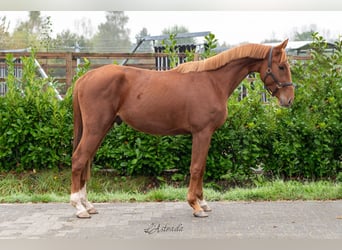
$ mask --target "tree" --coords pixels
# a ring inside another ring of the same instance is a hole
[[[60,33],[58,33],[55,40],[56,48],[57,50],[68,51],[75,51],[77,45],[79,49],[85,50],[89,50],[91,47],[90,41],[83,36],[76,33],[74,33],[69,30],[65,30]]]
[[[40,46],[41,45],[47,50],[45,51],[49,51],[50,47],[53,43],[53,40],[51,36],[52,32],[53,32],[52,27],[51,17],[49,16],[43,19],[40,25],[40,31],[38,34],[38,38],[40,42]]]
[[[129,18],[125,15],[123,11],[107,11],[106,14],[106,23],[101,23],[98,27],[98,31],[95,35],[93,39],[94,46],[97,52],[99,51],[106,52],[116,52],[129,51],[131,47],[131,43],[129,37],[130,30],[125,27],[127,23]]]
[[[153,51],[151,43],[151,41],[145,41],[139,46],[138,51],[141,52],[151,52]],[[150,34],[148,32],[147,28],[144,27],[135,37],[136,39],[136,44],[140,43],[139,42],[143,37],[150,36]]]
[[[312,24],[308,26],[310,27],[304,26],[303,26],[299,32],[297,28],[294,28],[292,38],[293,36],[292,40],[297,41],[311,41],[312,39],[312,34],[317,31],[317,25],[313,24]]]
[[[15,29],[12,35],[12,39],[13,43],[12,48],[22,48],[33,47],[37,49],[44,47],[47,51],[51,45],[52,40],[51,36],[52,32],[52,24],[50,18],[52,17],[47,16],[42,17],[40,11],[29,11],[29,20],[20,22],[19,25]]]
[[[8,31],[9,27],[9,21],[8,23],[5,15],[4,17],[0,17],[0,47],[1,49],[8,48],[9,43],[9,39],[10,35]]]
[[[276,43],[283,42],[279,39],[275,38],[269,38],[271,39],[266,39],[261,42],[262,43]]]
[[[312,35],[314,31],[312,30],[309,31],[301,32],[302,33],[296,32],[293,39],[295,41],[308,41],[312,40]]]
[[[39,33],[41,25],[43,21],[43,19],[41,16],[41,15],[40,11],[29,11],[29,20],[27,21],[23,21],[17,26],[15,30],[17,31],[21,31],[32,34],[36,34]]]
[[[12,35],[11,38],[12,42],[10,46],[10,49],[21,49],[31,47],[35,47],[39,44],[37,41],[36,37],[35,37],[31,34],[28,33],[24,31],[15,30]]]
[[[25,21],[21,21],[14,30],[13,34],[12,35],[12,39],[13,43],[12,48],[20,48],[35,47],[39,47],[38,36],[42,22],[42,18],[40,15],[40,11],[29,11],[29,20]]]
[[[188,33],[189,31],[186,27],[177,25],[174,25],[174,26],[167,28],[166,28],[162,30],[162,34],[167,35],[175,34]],[[197,41],[193,38],[177,38],[177,36],[176,35],[175,39],[178,45],[179,44],[195,44],[196,42]]]
[[[65,30],[64,30],[60,33],[58,33],[54,42],[56,44],[56,48],[54,49],[61,51],[89,51],[91,50],[93,46],[91,42],[91,38],[92,38],[94,32],[92,27],[91,20],[88,18],[84,17],[76,20],[74,24],[75,24],[76,31],[72,33],[69,29]]]
[[[81,19],[76,20],[74,24],[77,31],[76,33],[80,36],[84,37],[85,39],[89,39],[94,35],[94,31],[92,25],[91,19],[84,17]]]

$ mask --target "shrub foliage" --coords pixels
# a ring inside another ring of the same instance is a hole
[[[261,171],[266,175],[273,178],[298,179],[335,179],[342,170],[342,128],[341,121],[342,99],[342,39],[335,42],[336,48],[330,53],[325,53],[326,41],[316,32],[313,36],[312,53],[312,60],[302,61],[291,61],[293,80],[297,83],[296,96],[293,106],[287,109],[279,107],[275,98],[270,97],[267,103],[261,103],[261,93],[265,92],[261,80],[257,79],[253,85],[243,82],[249,93],[242,101],[238,101],[238,89],[230,98],[227,104],[229,112],[228,120],[213,136],[207,162],[206,178],[213,180],[223,179],[235,182],[242,182],[254,176],[255,169]],[[70,167],[72,128],[72,115],[70,90],[63,101],[57,101],[52,90],[47,86],[47,81],[35,76],[33,57],[24,59],[24,75],[22,79],[15,79],[11,73],[11,57],[8,58],[10,73],[7,80],[9,91],[5,97],[0,98],[0,171],[14,170],[19,171],[34,169]],[[191,136],[181,136],[165,137],[148,135],[135,131],[126,125],[122,124],[113,127],[103,142],[94,159],[94,167],[115,169],[120,175],[159,175],[164,171],[170,169],[178,169],[178,177],[187,175],[189,171],[191,148]]]
[[[7,55],[8,72],[8,76],[6,80],[8,87],[8,92],[4,97],[0,97],[0,170],[4,171],[15,170],[19,172],[30,169],[59,168],[70,164],[71,137],[72,127],[72,116],[70,105],[67,105],[67,99],[61,102],[56,99],[54,91],[49,85],[50,79],[43,79],[37,76],[34,60],[34,55],[27,58],[22,58],[23,62],[23,75],[21,79],[14,78],[14,74],[13,55]]]

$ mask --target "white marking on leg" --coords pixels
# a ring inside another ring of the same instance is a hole
[[[93,204],[88,201],[87,196],[86,187],[86,183],[80,191],[81,201],[81,202],[88,212],[88,213],[92,214],[96,214],[97,212],[98,211],[94,208]]]
[[[213,210],[209,207],[209,206],[207,202],[203,199],[204,200],[198,200],[200,206],[205,212],[209,212]]]
[[[81,192],[79,191],[80,192],[72,193],[70,197],[70,201],[71,205],[75,207],[76,209],[76,214],[78,217],[89,217],[89,215],[85,207],[82,205],[81,198]],[[88,216],[86,215],[88,214]]]

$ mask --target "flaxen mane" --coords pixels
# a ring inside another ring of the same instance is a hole
[[[200,61],[190,62],[182,64],[173,69],[173,70],[181,73],[196,72],[206,71],[213,70],[220,68],[228,63],[238,59],[245,58],[249,58],[264,59],[267,55],[270,49],[270,46],[268,46],[257,44],[247,44],[241,46],[230,49],[210,58]]]

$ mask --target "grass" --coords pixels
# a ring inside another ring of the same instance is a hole
[[[187,189],[186,185],[175,187],[170,184],[161,184],[153,178],[141,177],[122,177],[107,173],[97,173],[95,172],[87,186],[88,188],[88,199],[94,202],[138,202],[161,201],[186,201]],[[337,183],[325,181],[311,182],[288,181],[277,180],[269,182],[261,182],[253,187],[243,188],[231,188],[226,191],[218,191],[213,188],[204,188],[205,196],[208,201],[265,201],[288,200],[331,200],[342,199],[342,182]],[[0,202],[5,203],[48,202],[68,202],[70,189],[70,171],[44,171],[39,173],[22,173],[24,174],[4,173],[0,174]]]

